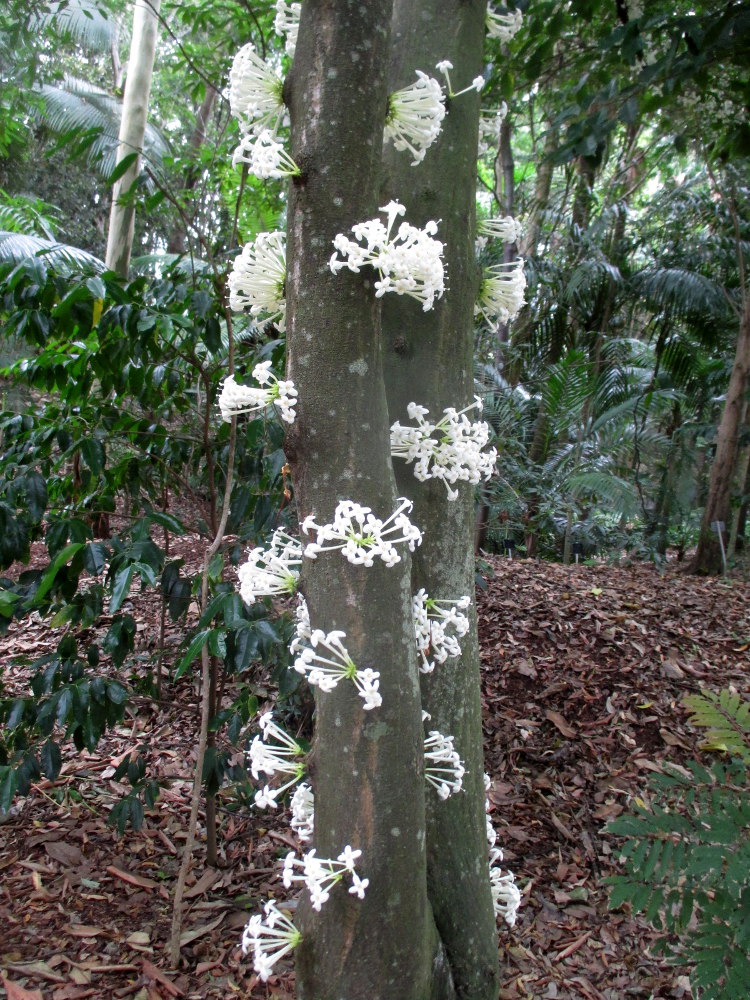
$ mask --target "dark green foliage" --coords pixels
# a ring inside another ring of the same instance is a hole
[[[684,700],[693,713],[692,722],[708,729],[708,746],[730,750],[736,757],[706,767],[693,760],[684,769],[673,766],[653,777],[644,798],[635,800],[635,812],[609,823],[607,831],[626,839],[620,851],[626,874],[609,878],[611,909],[626,903],[665,935],[659,943],[675,963],[691,966],[691,985],[701,1000],[746,1000],[750,973],[750,809],[747,764],[750,759],[750,706],[725,690],[719,696],[711,693],[690,696]]]
[[[221,290],[207,274],[199,278],[179,270],[158,279],[141,277],[125,285],[109,273],[91,277],[62,272],[37,258],[0,269],[0,311],[5,331],[26,347],[21,359],[3,372],[29,395],[25,413],[0,412],[0,570],[29,559],[31,544],[42,540],[49,556],[45,565],[0,579],[0,631],[34,611],[47,615],[53,628],[64,630],[57,654],[37,662],[29,696],[0,701],[0,812],[41,773],[54,780],[61,764],[60,747],[64,740],[93,751],[103,732],[121,718],[129,691],[111,673],[121,673],[134,650],[136,623],[127,606],[135,588],[158,590],[172,621],[181,621],[200,588],[200,574],[186,576],[182,562],[168,556],[168,538],[183,534],[189,527],[166,506],[171,496],[192,497],[194,508],[205,511],[202,532],[211,537],[218,518],[218,499],[224,489],[229,427],[219,422],[214,400],[225,371],[227,332]],[[258,660],[270,664],[275,680],[289,694],[297,681],[283,650],[287,622],[272,623],[264,603],[247,609],[229,584],[222,582],[226,557],[238,562],[245,541],[263,537],[276,526],[281,505],[282,431],[262,417],[240,423],[236,452],[237,480],[232,494],[229,530],[240,537],[228,552],[219,551],[209,567],[209,603],[194,633],[187,633],[173,680],[192,669],[203,647],[240,683],[239,700],[212,720],[213,732],[225,726],[235,742],[257,705],[252,685],[244,680]],[[158,792],[142,758],[122,771],[134,788],[110,815],[114,825],[139,824]],[[206,775],[212,792],[227,778],[237,780],[225,754],[216,752]],[[247,361],[251,368],[259,355],[278,360],[278,342],[256,343]],[[110,616],[102,637],[101,617]],[[88,630],[100,626],[95,642]]]

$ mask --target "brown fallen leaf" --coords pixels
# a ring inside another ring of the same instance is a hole
[[[180,946],[182,947],[188,944],[219,926],[223,921],[226,914],[222,913],[212,921],[197,928],[183,932],[180,937]]]
[[[2,974],[2,984],[5,988],[7,995],[7,1000],[43,1000],[42,993],[38,990],[28,990],[10,981]]]
[[[96,937],[102,935],[107,934],[107,929],[93,925],[75,924],[69,924],[64,926],[63,931],[77,937]]]
[[[148,889],[160,887],[160,883],[154,880],[126,871],[115,866],[111,865],[106,868],[107,873],[129,884],[139,887]]]
[[[52,841],[44,844],[44,851],[53,859],[68,867],[73,867],[81,865],[85,859],[82,852],[77,846],[69,844],[63,841]]]
[[[221,876],[220,872],[212,868],[208,868],[193,886],[186,890],[184,894],[184,899],[190,899],[202,894]]]
[[[577,735],[576,730],[571,727],[560,713],[552,710],[546,709],[544,714],[547,719],[554,724],[561,734],[567,738],[573,738]]]
[[[143,974],[147,977],[160,983],[165,989],[170,996],[185,996],[184,992],[178,987],[156,966],[148,960],[144,958],[142,961],[143,969]]]

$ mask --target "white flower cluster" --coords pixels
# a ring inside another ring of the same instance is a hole
[[[286,112],[282,96],[283,78],[258,55],[252,43],[247,43],[236,53],[230,73],[229,99],[231,112],[238,120],[243,133],[258,134],[265,129],[269,129],[275,134]]]
[[[283,148],[277,138],[279,130],[286,122],[286,111],[283,99],[283,77],[258,55],[252,43],[246,43],[235,56],[230,74],[229,98],[231,112],[237,118],[242,136],[240,144],[233,156],[233,165],[246,164],[254,175],[260,178],[276,178],[299,174],[299,169]]]
[[[294,656],[300,650],[309,644],[311,636],[311,627],[308,606],[303,596],[298,593],[298,603],[295,612],[295,634],[290,644],[290,651]]]
[[[486,16],[486,26],[489,37],[498,39],[503,42],[510,41],[521,28],[523,20],[523,16],[521,11],[516,9],[506,14],[502,14],[492,10],[488,9]]]
[[[306,534],[316,531],[316,540],[307,544],[303,555],[314,560],[321,551],[340,551],[349,562],[355,565],[372,566],[377,556],[390,568],[401,560],[395,545],[405,542],[412,552],[422,539],[422,533],[408,520],[407,513],[413,506],[409,499],[399,498],[397,510],[383,521],[373,516],[371,509],[348,500],[342,500],[337,504],[332,524],[317,525],[313,515],[308,515],[301,524],[301,531]]]
[[[437,80],[417,70],[417,82],[390,95],[384,133],[384,141],[393,141],[394,147],[399,151],[408,150],[414,158],[411,164],[415,166],[423,161],[427,149],[435,140],[440,133],[445,112],[444,95],[441,87]]]
[[[505,323],[513,319],[524,305],[526,282],[523,259],[519,258],[516,261],[498,264],[485,268],[477,302],[474,309],[475,316],[482,316],[492,331],[496,331],[501,323]]]
[[[425,764],[425,777],[427,782],[436,789],[440,798],[444,800],[462,789],[462,781],[465,771],[460,758],[454,747],[454,736],[445,736],[437,731],[430,731],[424,742]]]
[[[285,38],[285,51],[290,58],[294,57],[297,41],[301,9],[301,2],[286,2],[286,0],[276,0],[276,16],[274,22],[274,28],[275,32]]]
[[[244,135],[233,154],[232,165],[247,164],[249,172],[260,179],[278,179],[299,174],[299,169],[278,140],[269,129],[264,129],[257,136],[251,133]]]
[[[444,416],[435,423],[426,419],[430,410],[413,402],[408,404],[407,412],[411,420],[417,420],[417,426],[403,426],[397,421],[391,427],[391,455],[414,463],[414,477],[421,482],[434,478],[444,482],[450,500],[455,500],[459,493],[450,486],[460,481],[476,484],[492,475],[497,457],[496,449],[483,450],[489,442],[491,427],[484,421],[471,422],[466,415],[469,410],[483,408],[479,397],[459,412],[452,407],[444,409]]]
[[[491,151],[493,155],[497,154],[502,123],[507,115],[508,105],[503,101],[498,109],[484,110],[480,113],[479,128],[478,156],[484,156]]]
[[[267,388],[257,388],[238,384],[233,375],[226,377],[218,401],[223,420],[229,423],[234,416],[245,413],[258,412],[273,404],[280,410],[281,419],[291,424],[295,418],[295,408],[297,401],[297,391],[292,380],[279,380],[271,372],[266,380],[269,384]]]
[[[382,697],[379,692],[379,673],[369,668],[359,670],[341,641],[346,638],[346,632],[334,630],[326,634],[323,630],[316,629],[311,632],[308,646],[304,646],[300,649],[293,665],[295,670],[305,676],[310,684],[319,687],[322,692],[331,692],[342,679],[351,680],[364,703],[364,711],[379,707],[382,703]],[[326,656],[318,652],[318,646],[327,651],[330,655]]]
[[[507,869],[504,875],[498,864],[503,861],[503,853],[501,849],[496,847],[497,836],[489,816],[490,808],[489,798],[485,798],[485,804],[487,835],[489,846],[489,878],[494,910],[496,918],[502,918],[510,926],[515,926],[517,914],[521,901],[521,893],[516,883],[514,874]],[[484,773],[485,792],[489,792],[491,782],[488,774]]]
[[[293,594],[297,588],[302,557],[301,544],[282,529],[276,529],[272,537],[269,548],[257,547],[248,552],[248,561],[241,566],[238,571],[240,596],[247,605],[253,604],[258,597]]]
[[[271,712],[265,712],[258,721],[263,735],[254,737],[248,753],[251,773],[255,780],[259,780],[261,773],[271,778],[277,774],[290,776],[290,780],[277,789],[267,785],[255,794],[255,802],[258,808],[276,808],[278,799],[288,789],[302,780],[307,770],[307,753],[298,741],[291,737],[274,722]]]
[[[329,897],[332,887],[348,875],[350,879],[349,893],[363,899],[370,879],[362,879],[355,870],[355,865],[362,852],[347,845],[342,853],[335,859],[320,859],[313,848],[299,860],[294,852],[289,852],[285,858],[283,872],[283,885],[289,889],[296,882],[303,882],[310,896],[312,908],[318,912]]]
[[[312,838],[314,830],[314,794],[309,784],[303,782],[296,789],[290,802],[291,816],[290,825],[302,842],[309,842]]]
[[[281,332],[285,330],[286,305],[285,298],[286,264],[286,251],[285,234],[281,232],[259,233],[254,241],[247,243],[240,254],[234,258],[232,270],[228,279],[230,309],[239,312],[249,307],[251,317],[264,323],[275,322]]]
[[[490,237],[499,239],[505,243],[517,243],[521,236],[523,231],[521,223],[512,216],[495,218],[482,220],[478,223],[477,229],[479,233]]]
[[[436,297],[441,297],[444,291],[443,244],[432,237],[437,231],[437,222],[429,221],[423,231],[403,221],[392,240],[391,231],[397,217],[405,214],[405,207],[393,201],[379,210],[387,214],[387,225],[377,218],[352,226],[355,241],[339,233],[333,241],[336,251],[332,256],[329,265],[335,275],[345,266],[357,274],[364,265],[370,265],[379,273],[380,279],[375,282],[376,297],[381,297],[387,292],[410,296],[421,302],[424,311],[430,311]]]
[[[461,649],[458,639],[468,633],[470,625],[468,617],[463,613],[471,604],[470,596],[464,596],[456,600],[430,598],[422,587],[412,599],[412,605],[417,649],[421,660],[420,671],[424,673],[432,673],[437,663],[443,663],[450,657],[455,657],[461,655]],[[448,629],[455,633],[450,635]]]
[[[276,962],[300,944],[302,936],[290,919],[279,909],[273,900],[269,900],[264,907],[265,920],[260,914],[251,917],[242,935],[242,947],[244,954],[252,950],[255,970],[264,982],[268,979]]]
[[[484,77],[480,75],[474,78],[470,85],[457,92],[453,91],[449,73],[449,70],[453,69],[453,64],[448,60],[442,60],[436,64],[436,69],[445,77],[449,99],[454,99],[472,90],[478,93],[482,90],[485,84]]]

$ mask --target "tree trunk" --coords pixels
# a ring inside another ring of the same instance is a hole
[[[710,527],[717,521],[730,525],[732,484],[734,480],[741,422],[750,371],[750,295],[744,301],[733,368],[730,377],[723,414],[717,433],[715,457],[712,464],[708,495],[704,512],[698,546],[694,557],[689,566],[690,571],[697,574],[718,574],[722,572],[721,550],[717,532]]]
[[[432,311],[424,312],[407,297],[387,296],[383,306],[385,365],[390,421],[408,422],[407,406],[411,401],[428,407],[435,420],[448,405],[461,409],[473,400],[473,307],[480,277],[474,251],[475,221],[474,216],[479,97],[471,92],[449,102],[441,134],[418,167],[412,167],[409,156],[390,147],[386,151],[386,187],[381,201],[393,198],[405,203],[408,222],[419,226],[438,219],[449,287]],[[478,646],[475,620],[470,634],[461,639],[462,654],[422,676],[422,705],[431,717],[425,728],[453,735],[466,769],[463,791],[444,802],[429,794],[427,801],[428,894],[440,936],[446,949],[457,996],[469,1000],[494,1000],[499,989],[497,932],[488,879],[488,855],[484,809],[483,764]],[[448,500],[445,486],[435,479],[421,484],[414,478],[412,466],[397,458],[394,462],[399,492],[415,500],[413,517],[424,533],[424,541],[413,557],[412,594],[423,587],[432,598],[451,599],[474,594],[473,531],[475,487],[461,483],[457,501]],[[460,90],[482,71],[485,0],[395,0],[390,91],[408,85],[417,69],[427,72],[442,58],[453,62],[453,85]]]
[[[198,153],[205,140],[208,123],[218,95],[217,89],[206,83],[206,93],[196,114],[195,126],[188,142],[188,152],[194,159],[186,171],[183,184],[183,193],[187,194],[194,189],[201,173],[198,161]],[[195,216],[195,211],[186,211],[180,215],[168,242],[167,253],[184,254],[188,249],[188,229]]]
[[[355,664],[380,671],[381,707],[365,712],[352,684],[343,681],[331,692],[318,695],[313,761],[316,851],[320,857],[336,857],[348,844],[363,851],[358,868],[370,881],[364,900],[357,900],[338,885],[318,915],[302,900],[296,921],[304,936],[296,954],[299,1000],[449,1000],[455,995],[429,906],[426,885],[424,752],[419,681],[411,604],[409,553],[396,565],[353,566],[336,551],[306,561],[301,579],[313,628],[344,630],[346,647]],[[319,523],[331,522],[337,502],[345,498],[367,505],[383,520],[395,510],[397,498],[390,454],[389,425],[381,363],[379,308],[370,274],[329,271],[333,237],[378,214],[392,0],[352,4],[346,0],[304,0],[294,64],[286,88],[292,123],[292,155],[304,173],[290,190],[287,265],[288,364],[299,391],[299,415],[287,440],[300,519],[314,513]]]
[[[133,242],[135,211],[133,196],[140,171],[157,37],[159,12],[161,0],[136,0],[129,62],[122,111],[117,158],[117,164],[134,152],[139,154],[114,185],[106,254],[106,266],[123,278],[127,278]]]

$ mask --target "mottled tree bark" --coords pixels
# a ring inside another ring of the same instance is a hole
[[[318,915],[302,901],[297,918],[304,937],[297,954],[298,995],[303,1000],[449,1000],[455,994],[427,899],[424,762],[419,681],[411,606],[410,558],[405,549],[401,563],[388,569],[379,559],[372,568],[351,565],[336,551],[306,562],[301,579],[313,628],[345,630],[347,649],[358,666],[379,670],[383,706],[366,712],[352,684],[341,682],[333,692],[318,695],[312,778],[315,796],[315,844],[319,857],[336,857],[348,843],[363,851],[358,871],[371,881],[364,900],[355,899],[339,884]],[[380,306],[373,293],[374,272],[332,274],[328,266],[335,235],[378,214],[392,0],[304,0],[296,55],[286,91],[292,122],[292,155],[304,173],[291,186],[288,221],[287,280],[288,365],[299,391],[298,417],[287,440],[300,519],[314,512],[319,523],[331,521],[338,500],[349,499],[368,505],[383,520],[396,508],[397,493],[390,459],[389,424],[381,365]]]
[[[480,278],[474,251],[479,96],[474,91],[449,102],[442,133],[416,168],[407,153],[386,149],[386,179],[382,201],[393,198],[406,205],[406,220],[421,227],[431,218],[439,222],[438,238],[443,242],[448,289],[432,310],[424,313],[413,299],[388,296],[383,306],[386,381],[391,421],[409,422],[406,407],[411,400],[427,407],[436,419],[448,405],[461,409],[473,400],[473,308]],[[457,996],[469,1000],[494,1000],[498,991],[498,955],[497,932],[488,880],[488,859],[484,810],[483,766],[478,647],[474,620],[470,634],[461,640],[462,656],[437,665],[432,674],[422,676],[422,703],[431,717],[425,727],[453,735],[467,770],[463,792],[444,802],[429,794],[427,799],[428,892],[438,930],[447,953]],[[391,92],[412,82],[418,69],[431,74],[438,60],[451,60],[453,89],[460,90],[481,73],[486,2],[478,0],[395,0],[390,87]],[[474,594],[473,532],[475,487],[461,483],[459,499],[449,502],[445,487],[439,481],[417,482],[411,467],[398,458],[394,462],[399,491],[415,500],[414,519],[424,532],[424,542],[412,558],[412,593],[423,587],[433,598],[452,599]]]
[[[161,0],[135,0],[133,30],[119,136],[118,165],[128,154],[137,153],[135,159],[114,185],[106,252],[106,266],[127,279],[132,248],[134,230],[135,206],[130,195],[139,175],[146,126],[158,28],[158,19]]]
[[[731,516],[731,497],[737,459],[739,435],[747,390],[750,378],[750,295],[745,299],[739,330],[734,362],[729,382],[723,414],[717,433],[715,457],[712,465],[708,495],[705,507],[697,551],[689,567],[691,572],[705,575],[722,573],[721,551],[717,532],[711,527],[714,522],[723,521],[729,527]]]

